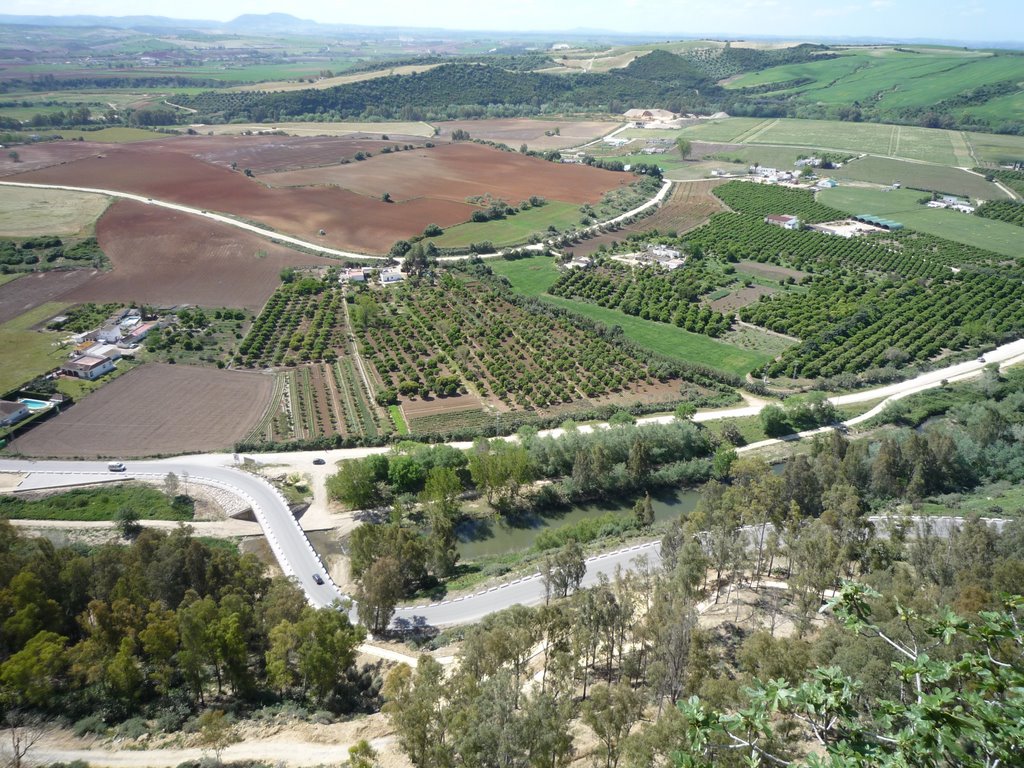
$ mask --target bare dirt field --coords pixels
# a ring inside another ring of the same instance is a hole
[[[574,203],[597,202],[607,190],[631,182],[633,177],[580,165],[566,166],[514,153],[500,151],[473,143],[443,144],[432,148],[376,156],[367,161],[265,176],[263,180],[272,186],[319,185],[332,184],[377,199],[386,191],[397,201],[414,201],[427,195],[432,199],[462,203],[467,197],[488,194],[515,204],[533,195]]]
[[[746,272],[761,277],[773,280],[785,279],[792,277],[798,280],[809,274],[799,270],[744,260],[737,263],[737,270],[741,272]]]
[[[387,134],[391,136],[398,134],[426,138],[434,135],[434,127],[424,122],[381,122],[375,123],[353,122],[283,122],[270,125],[261,123],[210,125],[197,124],[192,127],[198,131],[218,136],[227,135],[237,136],[247,132],[254,133],[265,131],[281,131],[293,136],[345,136],[353,134]]]
[[[91,270],[73,270],[71,271],[51,271],[27,274],[13,281],[0,286],[0,324],[5,323],[42,304],[55,301],[74,291],[90,281],[98,272]]]
[[[244,437],[261,417],[273,392],[273,377],[256,373],[160,364],[147,364],[127,373],[88,396],[65,412],[18,437],[11,444],[12,450],[28,456],[70,457],[137,457],[225,449]]]
[[[407,419],[413,419],[436,415],[442,413],[452,413],[464,411],[481,411],[484,405],[478,396],[471,394],[465,394],[451,397],[402,398],[401,407]]]
[[[254,234],[202,218],[130,201],[118,201],[97,223],[97,236],[101,247],[113,265],[113,272],[97,273],[91,281],[77,285],[68,298],[80,302],[135,301],[162,306],[181,304],[238,307],[259,311],[279,283],[279,274],[282,267],[337,264],[334,260],[302,253],[270,242]],[[0,308],[3,303],[4,288],[0,288]]]
[[[7,176],[74,161],[82,158],[101,154],[113,145],[87,142],[60,141],[62,142],[42,142],[20,146],[16,149],[19,157],[17,163],[5,152],[0,154],[0,176]]]
[[[744,287],[734,291],[728,295],[710,302],[709,307],[714,311],[731,314],[736,310],[758,300],[760,296],[774,294],[775,290],[766,286],[755,285],[750,287]]]
[[[88,231],[110,203],[109,199],[101,195],[50,190],[22,189],[10,187],[0,187],[0,237],[31,237],[43,235],[76,235]]]
[[[439,138],[449,138],[454,130],[461,129],[469,132],[472,138],[504,143],[516,151],[525,142],[531,150],[560,149],[579,145],[591,141],[612,131],[622,123],[605,121],[545,120],[523,118],[519,119],[467,120],[441,122],[435,125],[440,129]],[[546,132],[553,132],[557,127],[559,135],[546,136]]]
[[[107,145],[101,154],[74,160],[75,142],[60,143],[69,148],[68,162],[20,174],[21,168],[7,168],[8,177],[15,181],[104,188],[125,191],[256,220],[277,231],[304,238],[319,237],[325,246],[382,254],[397,240],[420,233],[430,222],[445,227],[468,220],[473,208],[463,201],[467,196],[488,194],[516,202],[533,195],[573,202],[596,202],[604,192],[630,180],[629,176],[582,166],[563,166],[474,144],[380,154],[364,162],[298,172],[297,182],[338,186],[272,189],[256,178],[205,161],[196,156],[220,150],[234,142],[251,140],[226,137],[178,137],[131,144]],[[385,202],[380,197],[387,190],[397,202]],[[275,137],[255,137],[262,142]]]
[[[353,160],[357,152],[377,154],[385,147],[404,146],[408,144],[423,146],[423,138],[416,136],[385,132],[376,134],[360,134],[342,137],[321,136],[311,137],[237,137],[228,143],[222,139],[208,149],[199,149],[194,156],[219,166],[229,167],[233,161],[241,169],[250,168],[255,174],[260,174],[337,164],[343,159]],[[386,134],[389,140],[381,139]]]
[[[655,229],[662,233],[673,231],[679,234],[692,230],[706,222],[712,214],[726,209],[723,203],[710,192],[724,181],[714,180],[678,183],[674,186],[671,196],[654,214],[616,232],[607,233],[581,242],[572,248],[574,255],[579,256],[589,255],[596,251],[601,244],[611,245],[613,241],[618,242],[623,240],[627,234],[648,231]]]

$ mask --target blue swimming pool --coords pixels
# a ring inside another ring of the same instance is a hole
[[[21,398],[18,402],[25,404],[29,409],[31,411],[36,411],[45,409],[51,407],[52,403],[35,399],[27,398]]]

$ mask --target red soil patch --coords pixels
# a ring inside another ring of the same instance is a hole
[[[715,311],[730,314],[740,308],[756,302],[761,296],[774,294],[776,290],[767,286],[755,285],[748,287],[743,287],[719,299],[709,302],[708,306]]]
[[[629,183],[634,177],[581,165],[566,166],[511,152],[504,152],[474,143],[461,143],[377,156],[363,162],[270,175],[263,180],[273,186],[336,185],[377,199],[386,191],[396,200],[414,200],[425,196],[459,203],[469,197],[487,194],[514,204],[533,195],[574,203],[597,203],[606,191]]]
[[[451,413],[463,411],[482,411],[483,404],[478,396],[471,394],[465,394],[447,397],[412,398],[402,398],[401,405],[403,411],[408,419],[414,419],[444,413]]]
[[[244,438],[262,416],[273,391],[273,377],[257,373],[159,364],[148,364],[117,378],[66,411],[19,436],[11,445],[19,452],[31,456],[74,457],[137,457],[223,449]]]
[[[214,164],[229,168],[234,161],[240,169],[248,168],[259,174],[336,164],[343,158],[352,160],[357,152],[377,154],[385,147],[423,146],[423,137],[388,134],[390,140],[384,141],[378,134],[337,137],[245,137],[231,136],[193,140],[190,146],[195,156]]]
[[[440,129],[439,137],[450,137],[454,130],[461,129],[469,132],[472,138],[504,143],[517,151],[522,143],[527,143],[529,149],[536,150],[558,149],[580,145],[604,135],[618,127],[622,123],[602,121],[566,121],[527,119],[466,120],[443,122],[435,125]],[[545,132],[552,132],[557,128],[560,135],[546,136]]]
[[[110,149],[112,145],[90,142],[52,141],[17,146],[18,162],[10,158],[6,151],[0,154],[0,177],[9,176],[64,163],[73,162],[82,158],[101,154]]]
[[[70,271],[52,271],[37,273],[31,273],[0,286],[0,324],[5,323],[46,302],[55,301],[76,290],[98,273],[91,270],[74,270]]]
[[[487,194],[514,202],[536,195],[572,202],[596,202],[606,190],[629,182],[632,177],[583,166],[563,166],[478,145],[444,145],[433,148],[378,155],[367,161],[321,169],[291,172],[303,183],[336,184],[347,188],[272,189],[257,179],[201,160],[194,154],[216,152],[228,158],[226,146],[242,151],[250,141],[261,147],[277,137],[181,137],[120,145],[103,145],[102,153],[18,174],[10,178],[24,182],[58,184],[126,191],[204,209],[220,211],[259,221],[278,231],[320,242],[333,247],[382,254],[397,240],[420,233],[430,222],[445,227],[468,220],[473,208],[463,201],[467,196]],[[60,145],[71,159],[78,148],[67,149],[73,142],[54,146],[52,160],[57,163]],[[379,198],[386,191],[402,202],[386,203]],[[281,160],[270,153],[265,162]],[[267,175],[270,180],[291,174]]]
[[[256,235],[202,218],[130,201],[119,201],[109,208],[98,222],[96,228],[99,244],[113,265],[113,271],[101,274],[68,294],[69,299],[80,302],[134,301],[161,306],[180,304],[238,307],[259,311],[279,283],[279,274],[282,267],[338,264],[334,260],[305,254],[274,244]]]

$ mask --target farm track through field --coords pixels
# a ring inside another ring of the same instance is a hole
[[[758,138],[766,133],[779,124],[779,120],[775,119],[766,125],[756,127],[754,133],[748,136],[744,141],[751,142],[755,142]]]

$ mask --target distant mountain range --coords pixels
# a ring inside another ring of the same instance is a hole
[[[543,37],[590,41],[615,40],[640,42],[666,39],[666,31],[653,31],[649,34],[624,33],[592,28],[579,28],[568,30],[507,31],[503,30],[463,30],[377,25],[325,24],[284,13],[244,14],[228,22],[145,15],[122,16],[71,15],[65,16],[0,14],[0,25],[26,25],[52,27],[102,27],[162,33],[172,30],[186,30],[273,36],[287,34],[319,36],[332,34],[354,36],[373,34],[458,37],[486,35],[493,37]],[[1022,48],[1022,41],[969,41],[945,39],[881,37],[855,38],[833,36],[812,38],[814,42],[847,44],[882,44],[891,43],[966,46],[974,48]],[[697,32],[676,32],[668,36],[678,39],[744,40],[793,40],[793,37]]]

